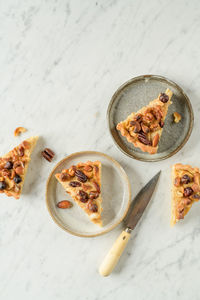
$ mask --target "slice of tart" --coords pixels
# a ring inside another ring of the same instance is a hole
[[[101,161],[96,161],[92,162],[88,161],[85,163],[78,163],[75,167],[74,165],[67,169],[62,170],[62,172],[55,175],[57,179],[62,185],[66,192],[71,195],[74,200],[85,212],[89,217],[92,222],[102,227],[102,223],[101,216],[102,209],[101,202],[102,204],[101,191]]]
[[[158,148],[158,144],[161,136],[164,124],[165,119],[168,111],[168,107],[172,104],[171,99],[173,94],[171,90],[167,89],[164,93],[159,94],[157,98],[152,101],[146,106],[142,108],[137,112],[132,112],[127,118],[127,119],[117,124],[117,129],[121,132],[122,136],[126,137],[127,141],[131,143],[136,147],[140,148],[143,152],[147,152],[151,154],[157,153]]]
[[[2,157],[0,157],[0,193],[4,193],[8,196],[12,196],[19,200],[21,194],[28,167],[30,160],[31,154],[36,144],[38,137],[32,137],[24,141],[8,153]]]
[[[194,168],[189,165],[175,164],[172,168],[172,192],[171,215],[171,225],[173,226],[176,222],[185,217],[194,202],[200,200],[200,170],[194,166]]]

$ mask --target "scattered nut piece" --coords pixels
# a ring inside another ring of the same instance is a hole
[[[174,122],[177,123],[181,120],[181,116],[178,112],[174,112],[173,117],[174,115]]]
[[[41,155],[42,153],[42,155],[47,161],[51,162],[53,158],[55,155],[55,154],[51,149],[47,148],[46,148],[42,151]]]
[[[22,133],[27,131],[27,129],[23,127],[17,127],[14,132],[14,136],[18,136]]]
[[[70,201],[66,200],[64,200],[59,202],[58,201],[57,206],[58,208],[65,209],[71,208],[73,205]]]

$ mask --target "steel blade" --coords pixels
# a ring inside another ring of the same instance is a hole
[[[131,205],[131,207],[130,207],[126,218],[125,221],[127,227],[133,230],[137,224],[141,217],[151,198],[154,191],[161,172],[160,170],[143,188],[142,188],[135,198],[135,199]]]

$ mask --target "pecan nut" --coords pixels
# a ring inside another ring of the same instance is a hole
[[[131,121],[130,124],[132,126],[134,126],[133,132],[135,133],[139,133],[141,131],[141,127],[139,122],[137,121]]]
[[[142,143],[146,145],[152,145],[151,141],[149,140],[145,134],[139,133],[138,136],[138,140]]]
[[[72,207],[73,205],[70,201],[66,200],[65,200],[58,202],[56,206],[59,208],[63,209],[67,209]]]
[[[74,176],[75,176],[76,167],[75,166],[71,166],[68,171],[69,175],[73,177]]]
[[[99,193],[96,191],[91,191],[89,194],[89,198],[92,199],[97,199],[99,197]]]
[[[22,133],[27,131],[27,129],[23,127],[17,127],[14,132],[14,136],[18,136]]]
[[[161,93],[159,97],[159,100],[163,103],[167,103],[169,99],[169,96],[164,93]]]
[[[89,197],[87,193],[82,190],[80,190],[77,195],[78,198],[81,202],[86,203],[88,201]]]
[[[181,181],[180,177],[176,177],[174,181],[174,185],[177,187],[181,186],[180,185],[180,181]]]
[[[76,175],[78,180],[81,182],[83,182],[83,183],[87,181],[88,177],[80,170],[76,170],[75,172],[75,176]]]
[[[152,146],[155,147],[158,145],[159,139],[160,137],[158,133],[154,136],[154,137],[152,141]]]
[[[141,123],[141,127],[142,131],[146,134],[149,133],[150,130],[148,126],[147,126],[143,123]]]
[[[91,172],[93,169],[94,168],[90,165],[86,165],[84,168],[85,171],[87,172]]]
[[[99,184],[95,181],[93,182],[97,192],[100,193],[101,191]]]
[[[47,148],[46,148],[42,151],[42,155],[47,161],[51,162],[55,155],[55,154],[51,149]]]
[[[181,179],[181,184],[189,184],[187,183],[191,182],[191,178],[186,174],[182,176]]]
[[[98,208],[97,204],[94,203],[90,200],[88,203],[87,208],[88,206],[88,209],[94,213],[98,212]]]

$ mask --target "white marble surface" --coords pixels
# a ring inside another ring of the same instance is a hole
[[[0,300],[24,300],[40,299],[45,300],[81,299],[88,300],[126,299],[143,300],[199,299],[200,289],[199,279],[200,275],[200,205],[196,204],[184,222],[173,229],[169,228],[170,208],[170,165],[175,162],[187,162],[200,167],[199,153],[200,141],[199,137],[200,107],[199,85],[200,79],[200,2],[196,0],[189,1],[141,0],[64,1],[0,0],[0,134],[1,154],[5,153],[21,139],[13,137],[13,130],[20,125],[27,127],[28,131],[22,138],[38,133],[41,137],[27,179],[22,199],[18,201],[1,196],[0,207]],[[158,170],[162,169],[162,176],[151,203],[142,221],[133,234],[127,249],[114,273],[109,278],[101,278],[97,271],[99,264],[121,230],[120,226],[108,234],[100,237],[87,239],[71,236],[54,224],[47,211],[45,204],[45,183],[48,175],[55,164],[66,155],[76,151],[89,149],[105,152],[117,159],[124,166],[130,177],[134,197],[139,190]],[[167,76],[182,86],[190,98],[195,111],[195,126],[189,142],[178,154],[168,160],[156,163],[144,163],[133,160],[125,156],[115,147],[107,130],[106,111],[110,98],[119,85],[131,77],[148,73]],[[40,158],[39,152],[45,145],[56,151],[56,159],[50,164]]]

